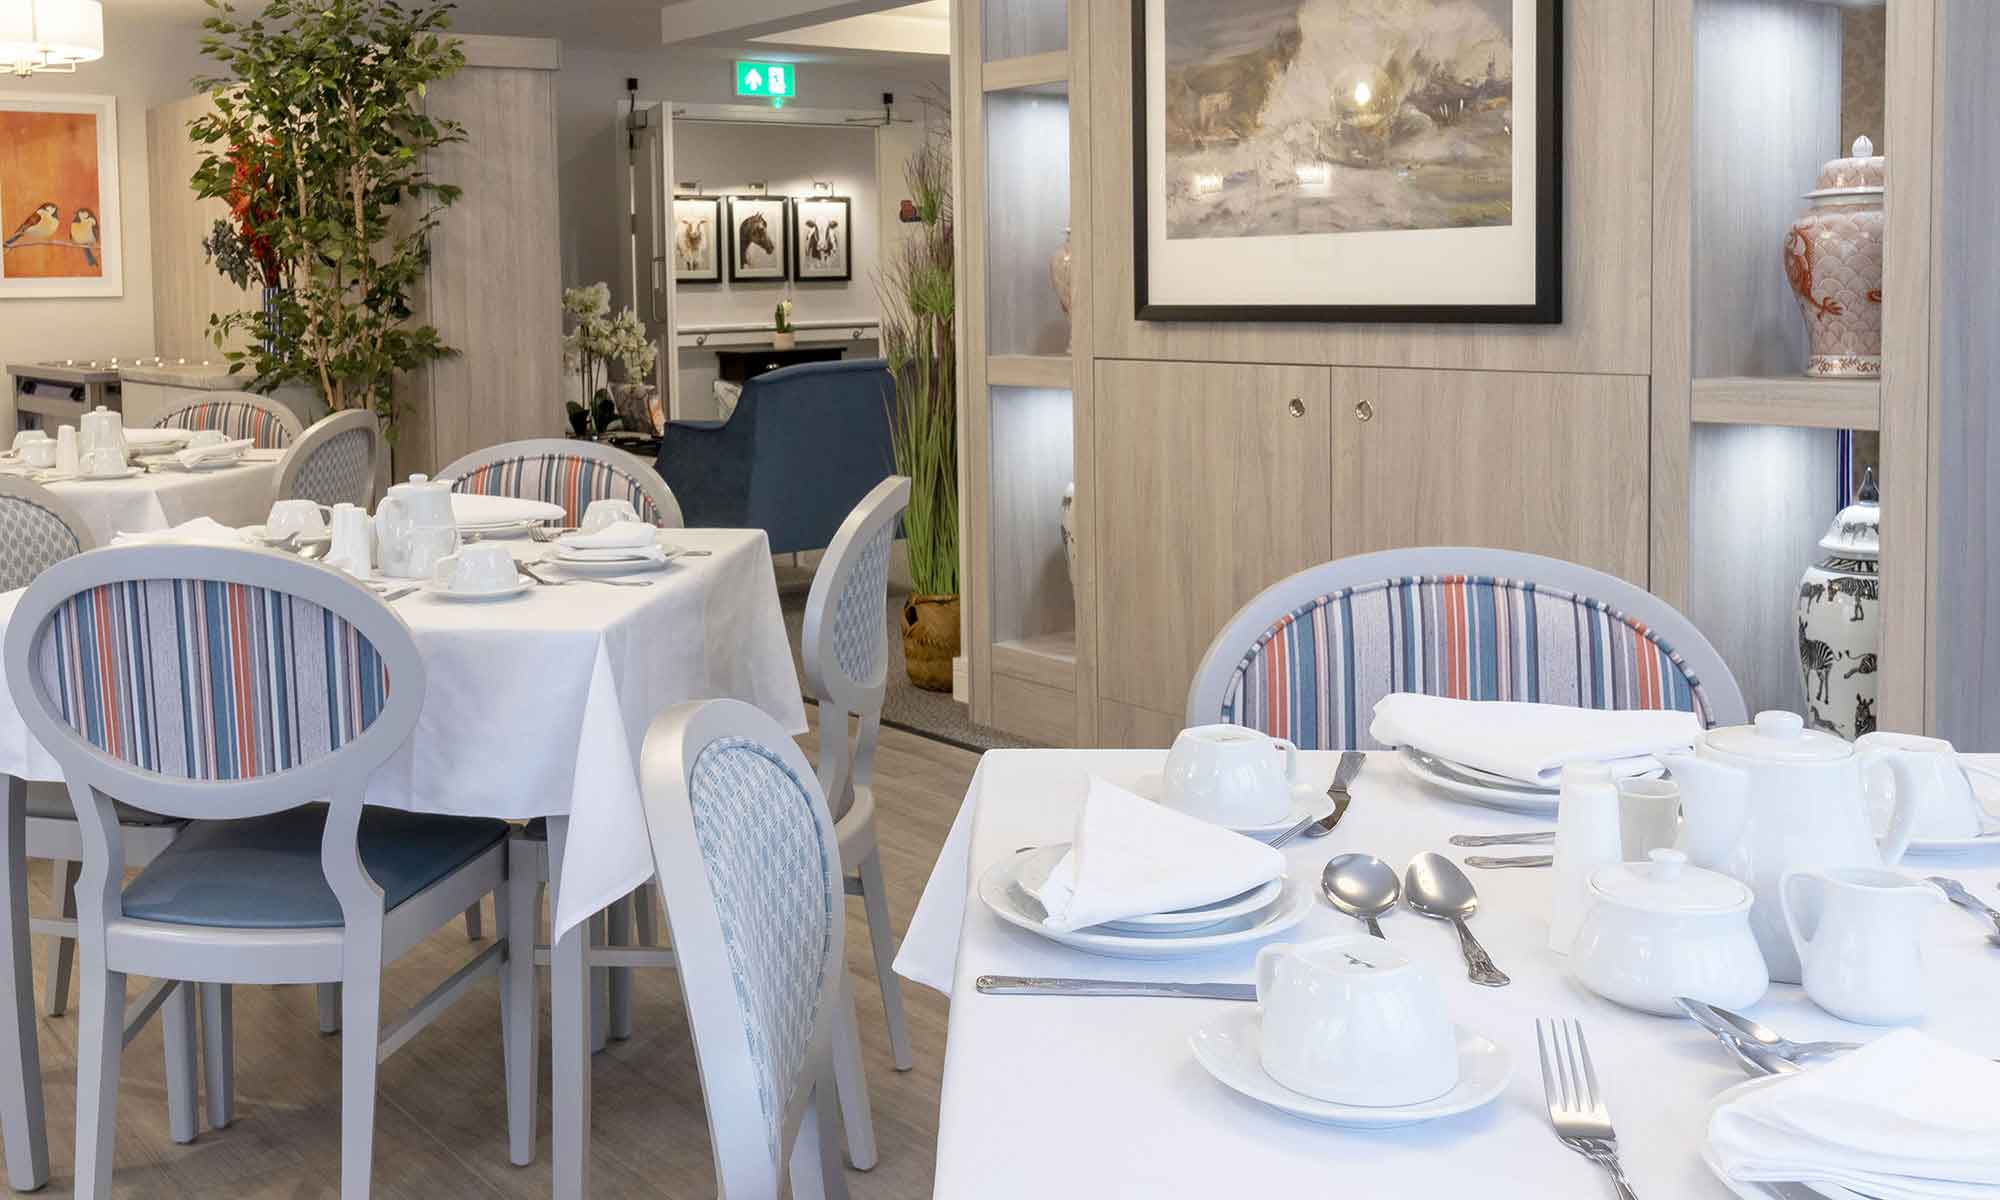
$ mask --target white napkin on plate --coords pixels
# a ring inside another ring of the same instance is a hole
[[[455,523],[462,529],[513,524],[525,522],[558,521],[566,518],[567,513],[560,505],[515,497],[454,492],[450,498]]]
[[[1398,692],[1377,701],[1369,734],[1382,745],[1414,748],[1443,759],[1536,785],[1556,786],[1564,763],[1600,762],[1621,778],[1659,768],[1656,753],[1689,748],[1703,727],[1693,713],[1665,710],[1600,710],[1530,702],[1461,700]]]
[[[1992,1102],[2000,1092],[2000,1065],[1906,1028],[1833,1061],[1755,1089],[1711,1113],[1708,1129],[1710,1151],[1730,1177],[1739,1181],[1831,1183],[1883,1200],[1993,1200],[2000,1195],[2000,1111]]]
[[[126,428],[123,432],[128,449],[133,451],[148,450],[161,450],[185,445],[192,437],[194,431],[175,428],[148,428],[138,429]]]
[[[1131,916],[1177,911],[1232,897],[1283,875],[1286,860],[1280,852],[1263,843],[1168,808],[1093,776],[1077,822],[1072,847],[1033,893],[1047,911],[1044,925],[1065,932]]]
[[[640,550],[655,546],[659,531],[657,527],[640,521],[618,521],[594,533],[573,532],[564,534],[557,540],[561,546],[570,550]]]
[[[255,445],[253,439],[237,439],[200,446],[195,446],[177,451],[173,456],[180,466],[191,469],[209,462],[222,461],[235,461]]]
[[[120,532],[113,539],[113,545],[171,544],[246,545],[248,541],[244,534],[209,517],[203,516],[164,530],[141,532]]]

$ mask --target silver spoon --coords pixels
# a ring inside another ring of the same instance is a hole
[[[1996,929],[2000,929],[2000,913],[1976,897],[1957,880],[1941,875],[1927,876],[1927,881],[1938,887],[1952,903],[1979,917],[1990,920]]]
[[[1369,933],[1378,938],[1385,938],[1377,919],[1396,906],[1401,896],[1401,886],[1394,870],[1383,860],[1369,854],[1345,853],[1334,857],[1327,863],[1322,875],[1322,890],[1328,900],[1337,910],[1363,922]]]
[[[1512,980],[1496,966],[1467,926],[1466,919],[1478,910],[1478,896],[1470,880],[1456,864],[1435,852],[1424,852],[1413,859],[1406,870],[1404,888],[1409,906],[1419,913],[1437,919],[1450,921],[1455,927],[1468,968],[1468,978],[1477,984],[1493,987],[1507,986]]]
[[[1859,1043],[1831,1041],[1794,1042],[1784,1038],[1755,1020],[1713,1005],[1708,1005],[1714,1015],[1738,1031],[1744,1039],[1788,1061],[1795,1061],[1803,1057],[1840,1053],[1861,1048]]]

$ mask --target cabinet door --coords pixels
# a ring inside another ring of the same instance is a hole
[[[1645,377],[1460,371],[1337,369],[1333,371],[1331,558],[1401,547],[1461,545],[1521,550],[1579,562],[1644,586],[1648,576],[1648,391]]]
[[[1099,696],[1161,713],[1181,713],[1193,673],[1210,641],[1240,606],[1264,587],[1329,555],[1329,488],[1324,463],[1330,439],[1327,368],[1101,361],[1095,401],[1095,522]]]

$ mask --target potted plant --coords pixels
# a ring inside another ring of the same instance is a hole
[[[910,503],[902,519],[914,591],[904,611],[904,644],[908,673],[916,686],[939,691],[952,690],[952,664],[960,649],[959,543],[955,321],[956,302],[951,197],[951,160],[949,143],[935,137],[913,154],[904,171],[921,228],[890,257],[882,279],[881,344],[897,389],[890,415],[893,452],[897,471],[912,480]]]
[[[775,349],[788,350],[796,348],[796,332],[791,321],[794,303],[791,299],[784,299],[777,303],[774,314],[774,332],[773,343]]]
[[[609,285],[602,283],[565,289],[562,300],[563,312],[577,321],[575,327],[563,340],[564,363],[575,374],[577,393],[566,405],[571,427],[580,437],[603,436],[620,427],[638,435],[656,434],[653,400],[655,390],[643,382],[654,366],[658,350],[631,306],[614,316],[610,311]],[[609,367],[615,362],[622,368],[627,382],[613,385]]]

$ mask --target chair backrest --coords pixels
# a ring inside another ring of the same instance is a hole
[[[95,542],[81,516],[62,499],[39,485],[17,478],[0,476],[0,593],[28,586],[43,570],[68,557],[93,548]]]
[[[377,418],[371,411],[349,410],[328,415],[308,428],[288,449],[280,463],[275,499],[306,499],[328,506],[344,502],[371,507],[382,440]]]
[[[1685,616],[1637,586],[1581,565],[1536,555],[1484,548],[1413,548],[1355,556],[1312,567],[1272,586],[1240,610],[1210,645],[1189,691],[1187,723],[1236,723],[1290,739],[1305,749],[1376,749],[1367,732],[1375,702],[1391,692],[1415,692],[1459,698],[1537,701],[1606,709],[1672,708],[1693,711],[1708,725],[1739,723],[1747,718],[1740,688],[1714,648]]]
[[[292,410],[266,397],[251,392],[215,392],[186,402],[156,419],[153,427],[219,431],[233,439],[250,438],[259,449],[285,449],[304,433],[302,421]]]
[[[783,729],[765,713],[736,700],[679,704],[653,721],[642,751],[644,804],[657,874],[662,889],[702,1081],[721,1196],[775,1198],[819,1070],[828,1063],[844,958],[841,872],[831,813],[804,756]]]
[[[437,474],[452,481],[454,491],[538,500],[563,506],[569,525],[578,525],[591,500],[619,497],[630,501],[643,519],[667,529],[684,526],[681,508],[667,484],[650,465],[621,449],[579,440],[554,438],[522,440],[489,447],[461,457]]]
[[[7,626],[4,654],[6,682],[30,731],[61,767],[82,826],[89,917],[116,917],[124,862],[113,799],[174,818],[234,819],[269,814],[324,799],[330,803],[321,864],[349,922],[380,918],[381,896],[361,865],[355,842],[367,778],[408,740],[421,707],[426,675],[409,629],[378,597],[346,575],[276,552],[215,546],[142,545],[97,550],[57,563],[31,584]]]
[[[801,654],[807,691],[820,705],[819,781],[838,816],[851,806],[855,786],[869,786],[886,687],[887,665],[887,583],[889,562],[898,519],[909,504],[911,479],[894,475],[873,488],[840,524],[817,569],[806,602],[801,641]],[[852,744],[846,735],[850,713],[860,721]]]

